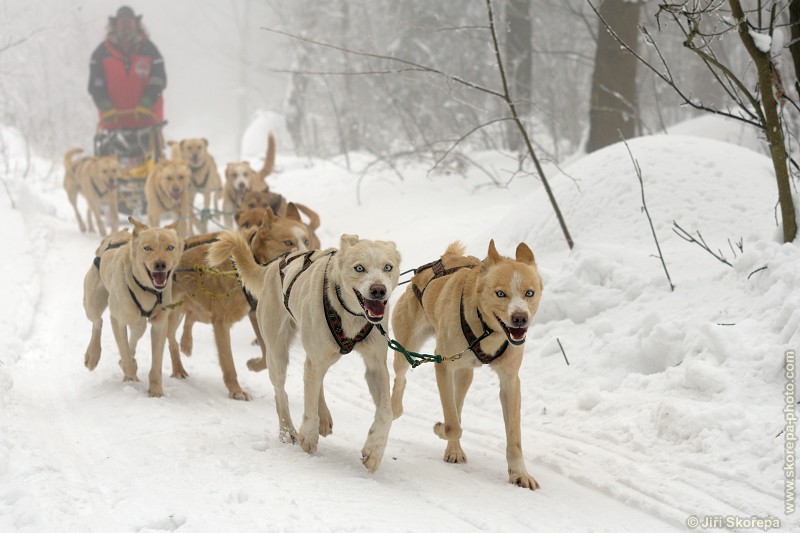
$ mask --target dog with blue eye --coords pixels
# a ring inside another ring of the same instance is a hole
[[[398,282],[400,255],[393,242],[362,239],[355,235],[341,235],[340,247],[289,254],[265,266],[256,263],[243,235],[232,232],[221,232],[218,242],[210,246],[207,262],[214,267],[231,257],[244,287],[257,298],[256,318],[265,344],[269,376],[274,388],[280,441],[299,444],[308,453],[316,452],[319,437],[331,434],[334,424],[325,399],[323,380],[328,369],[342,357],[353,351],[359,352],[366,366],[365,378],[375,405],[375,416],[361,453],[362,464],[373,473],[381,463],[393,418],[391,406],[387,342],[383,335],[388,315],[388,301]],[[299,431],[293,425],[285,384],[289,359],[289,346],[297,336],[301,340],[306,356],[304,367],[304,413]]]
[[[527,330],[539,306],[543,286],[532,251],[524,242],[517,245],[515,259],[500,256],[492,239],[485,260],[464,255],[465,247],[457,242],[450,245],[440,259],[418,267],[407,290],[400,296],[392,316],[392,329],[397,341],[409,351],[418,351],[427,339],[435,338],[435,353],[443,357],[442,362],[434,364],[444,420],[435,424],[433,430],[438,437],[447,441],[443,460],[452,463],[466,463],[466,455],[459,442],[462,434],[461,417],[463,404],[472,381],[474,368],[486,365],[493,369],[499,377],[501,402],[506,432],[506,453],[510,483],[533,490],[540,486],[527,471],[522,453],[520,420],[521,398],[519,371],[523,358]],[[409,363],[403,353],[396,352],[394,362],[395,378],[392,396],[393,413],[396,419],[403,413],[402,403]]]

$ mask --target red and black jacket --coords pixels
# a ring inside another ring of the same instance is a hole
[[[163,103],[162,92],[166,85],[166,76],[163,58],[154,44],[149,39],[141,39],[133,45],[128,53],[123,52],[109,37],[92,54],[90,66],[89,90],[100,113],[112,107],[121,112],[134,110],[140,102],[151,108],[153,116],[121,113],[113,120],[102,121],[99,126],[104,129],[139,128],[150,126],[163,121]]]

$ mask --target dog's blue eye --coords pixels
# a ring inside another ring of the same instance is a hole
[[[502,298],[506,297],[505,291],[499,290],[495,293],[497,297]]]
[[[535,293],[534,292],[533,290],[527,290],[525,294],[526,297],[533,297]]]
[[[172,245],[168,245],[167,250],[168,251],[172,251],[174,250],[174,246]]]
[[[354,267],[355,271],[361,273],[365,272],[365,268],[361,265],[359,264]]]
[[[292,246],[293,244],[294,243],[290,240],[285,240],[284,243],[286,246]]]
[[[392,265],[388,264],[387,263],[384,267],[384,271],[388,272],[392,271],[393,267]]]

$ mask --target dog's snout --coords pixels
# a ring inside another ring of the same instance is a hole
[[[387,291],[386,286],[382,284],[372,284],[370,288],[369,294],[371,299],[377,300],[381,300],[385,299]]]
[[[511,315],[511,320],[513,327],[519,328],[527,326],[528,322],[528,314],[521,312],[516,312]]]
[[[167,269],[167,267],[166,262],[162,260],[159,260],[154,263],[154,271],[163,271]]]

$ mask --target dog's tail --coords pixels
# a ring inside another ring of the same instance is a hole
[[[451,255],[464,256],[466,249],[465,245],[459,241],[455,241],[450,244],[444,252],[443,256]]]
[[[268,145],[264,163],[261,169],[258,173],[258,177],[262,180],[272,173],[274,168],[276,147],[275,139],[273,133],[270,131],[268,135]]]
[[[257,296],[261,294],[264,284],[264,278],[265,268],[257,264],[248,245],[246,238],[243,234],[227,230],[218,234],[218,241],[212,244],[208,249],[206,261],[209,266],[214,267],[218,266],[231,258],[245,288],[252,294]]]
[[[65,153],[64,160],[64,165],[67,172],[71,172],[74,164],[73,158],[76,154],[84,152],[82,148],[71,148]]]
[[[310,221],[306,224],[312,231],[317,229],[320,225],[320,217],[316,212],[304,205],[299,203],[293,202],[299,211],[306,215]]]

